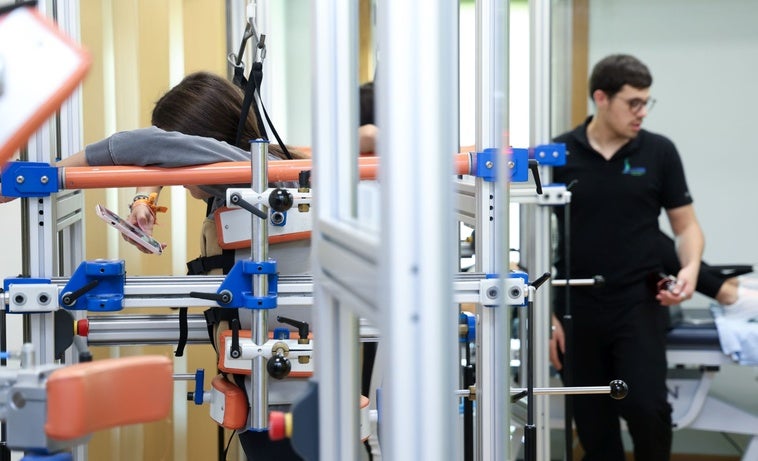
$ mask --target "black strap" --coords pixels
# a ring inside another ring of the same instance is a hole
[[[222,269],[225,274],[229,272],[234,265],[235,259],[235,251],[230,249],[226,249],[219,255],[200,257],[187,262],[188,275],[202,275],[207,273],[214,269]]]
[[[292,159],[292,156],[281,139],[272,122],[260,97],[260,89],[263,77],[262,62],[254,62],[248,78],[246,84],[242,87],[245,93],[243,101],[240,119],[238,125],[235,145],[239,146],[241,141],[244,128],[251,106],[252,106],[256,116],[260,136],[264,139],[268,140],[268,136],[257,104],[253,104],[256,99],[256,92],[258,92],[258,96],[257,100],[263,110],[265,118],[274,136],[287,159]],[[238,72],[239,67],[235,67],[235,77],[233,81],[238,84],[243,83],[244,75],[240,77],[241,71]]]
[[[204,315],[206,322],[210,341],[214,349],[217,350],[217,346],[215,343],[214,326],[223,321],[231,322],[234,320],[239,320],[238,311],[237,309],[229,308],[225,308],[214,306],[204,311]]]
[[[268,138],[262,118],[257,104],[253,104],[255,101],[255,94],[258,90],[262,80],[262,62],[254,62],[250,73],[250,77],[243,88],[244,92],[241,114],[238,123],[235,145],[239,146],[242,139],[244,129],[251,106],[255,113],[257,121],[259,134],[264,139]]]

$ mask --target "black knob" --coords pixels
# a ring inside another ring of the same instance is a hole
[[[611,398],[618,400],[622,399],[626,397],[629,391],[628,386],[624,381],[620,380],[614,380],[610,382],[610,394]]]
[[[276,379],[282,379],[288,375],[291,370],[291,365],[290,360],[280,355],[277,355],[268,360],[267,365],[267,370],[270,376]]]
[[[277,188],[270,193],[269,198],[269,205],[273,210],[278,212],[282,212],[286,211],[291,208],[294,202],[293,197],[291,193],[285,189]]]

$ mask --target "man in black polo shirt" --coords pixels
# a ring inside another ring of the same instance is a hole
[[[704,242],[687,186],[681,160],[673,143],[665,137],[642,129],[640,125],[655,101],[649,96],[652,77],[644,63],[629,55],[611,55],[597,63],[590,78],[589,88],[597,113],[575,129],[556,138],[557,142],[565,143],[569,153],[566,166],[554,169],[555,182],[571,184],[572,200],[569,219],[570,241],[564,239],[565,209],[556,209],[560,242],[556,254],[557,277],[566,277],[565,245],[569,244],[572,278],[589,278],[598,274],[605,277],[604,287],[573,287],[570,298],[574,332],[571,348],[573,371],[569,381],[572,386],[606,385],[613,379],[622,379],[630,387],[626,399],[616,401],[604,396],[583,395],[574,397],[575,420],[586,461],[606,461],[625,460],[618,417],[625,419],[634,444],[636,461],[669,460],[672,435],[671,408],[667,401],[665,339],[669,316],[667,308],[691,297],[695,289]],[[657,251],[659,235],[658,217],[663,207],[677,237],[681,270],[675,275],[678,281],[667,290],[651,287],[650,278],[664,271]],[[565,337],[560,320],[566,310],[564,292],[556,291],[555,300],[554,333],[551,342],[551,363],[560,370]]]

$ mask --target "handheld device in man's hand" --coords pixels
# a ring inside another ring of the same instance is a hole
[[[141,229],[125,220],[110,210],[98,204],[96,207],[96,212],[99,217],[120,231],[124,235],[141,247],[154,254],[162,254],[162,245],[156,240]]]

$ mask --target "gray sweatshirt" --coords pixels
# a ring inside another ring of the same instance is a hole
[[[104,166],[127,165],[163,167],[167,168],[207,164],[230,161],[250,161],[250,153],[224,142],[209,138],[168,131],[153,127],[120,132],[85,147],[85,154],[88,164],[92,166]],[[249,183],[235,185],[203,185],[199,188],[215,197],[213,210],[222,205],[225,198],[226,189],[230,187],[250,187]],[[269,154],[269,159],[278,160],[278,158]]]

